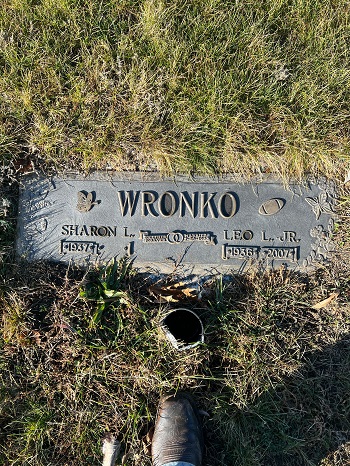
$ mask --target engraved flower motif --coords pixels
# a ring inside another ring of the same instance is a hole
[[[336,250],[336,246],[334,242],[332,241],[328,241],[325,246],[325,250],[328,252],[334,252]]]
[[[318,225],[318,226],[312,228],[310,232],[310,235],[315,238],[320,236],[324,230],[323,229],[322,225]]]
[[[325,192],[321,192],[318,197],[314,198],[309,197],[305,198],[306,202],[312,207],[312,209],[316,216],[317,221],[318,220],[321,214],[324,213],[333,214],[334,212],[330,203],[327,199],[327,193]]]
[[[314,242],[311,246],[311,250],[309,255],[303,263],[304,267],[308,266],[315,262],[327,262],[335,248],[334,242],[330,240],[331,235],[322,225],[318,225],[310,230],[310,235],[315,238]]]

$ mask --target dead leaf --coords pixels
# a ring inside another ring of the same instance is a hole
[[[328,298],[325,299],[312,306],[312,310],[313,309],[317,310],[325,307],[338,297],[339,293],[340,292],[333,292],[335,293],[331,293]]]
[[[164,303],[177,302],[190,299],[191,300],[199,300],[198,291],[196,288],[191,288],[182,282],[179,282],[174,284],[168,285],[151,285],[148,289],[149,293],[156,297],[156,302],[160,303]]]
[[[163,287],[155,285],[151,285],[148,289],[149,293],[155,297],[156,297],[156,302],[159,303],[174,302],[178,302],[179,300],[180,299],[176,299],[176,289],[174,293],[174,291],[169,290],[165,287]]]

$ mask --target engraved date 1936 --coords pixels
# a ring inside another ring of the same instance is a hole
[[[270,247],[248,246],[239,246],[224,244],[222,247],[222,259],[226,260],[231,259],[239,259],[243,260],[252,259],[280,260],[291,262],[297,262],[298,258],[298,247]]]

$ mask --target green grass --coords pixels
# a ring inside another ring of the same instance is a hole
[[[216,0],[187,1],[183,0],[112,0],[100,2],[93,0],[3,0],[0,15],[0,71],[1,119],[0,134],[1,158],[8,160],[15,155],[29,153],[37,165],[62,169],[75,168],[158,169],[162,171],[201,172],[209,173],[231,171],[251,175],[263,172],[274,173],[285,178],[302,176],[306,173],[333,175],[343,174],[344,162],[349,160],[349,92],[350,64],[349,59],[350,15],[348,2],[321,0],[270,0],[259,2]]]
[[[280,272],[258,275],[253,273],[206,285],[206,298],[195,306],[205,325],[206,343],[187,353],[175,352],[159,328],[159,320],[164,307],[155,303],[147,291],[147,279],[132,273],[124,277],[118,288],[128,299],[107,302],[98,322],[94,319],[97,303],[78,298],[79,290],[98,278],[95,273],[85,278],[81,272],[58,266],[34,264],[24,274],[22,266],[15,266],[8,273],[11,285],[2,287],[1,362],[0,457],[4,465],[21,464],[46,465],[99,464],[101,440],[107,431],[116,433],[128,458],[127,465],[150,465],[150,460],[142,451],[141,439],[154,421],[160,396],[171,391],[183,390],[191,392],[200,407],[210,415],[203,417],[206,440],[205,466],[262,465],[290,466],[320,464],[337,465],[328,458],[333,454],[346,464],[350,428],[349,381],[349,308],[350,286],[349,273],[327,269],[310,276],[301,276]],[[335,290],[340,291],[338,301],[317,312],[310,307]],[[12,325],[12,336],[8,337]]]
[[[341,179],[349,163],[350,10],[346,1],[269,0],[252,2],[215,0],[104,0],[2,0],[0,11],[0,338],[0,463],[5,466],[20,465],[43,466],[100,465],[101,441],[107,431],[117,434],[128,466],[146,466],[152,463],[143,451],[141,439],[153,423],[160,395],[181,389],[191,393],[208,416],[202,417],[205,431],[205,466],[344,466],[350,462],[349,347],[350,324],[349,193],[343,190],[336,239],[339,248],[331,264],[307,276],[281,272],[244,274],[205,284],[204,301],[179,303],[196,308],[205,325],[206,343],[186,354],[173,350],[158,326],[164,309],[148,291],[148,279],[119,263],[92,274],[57,265],[16,263],[13,256],[17,195],[14,178],[30,160],[47,173],[70,169],[158,170],[162,172],[259,174],[272,173],[287,179],[309,174]],[[339,298],[317,312],[311,306],[338,290]]]

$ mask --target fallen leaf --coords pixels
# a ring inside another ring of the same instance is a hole
[[[156,297],[156,302],[160,303],[173,302],[177,302],[180,300],[175,297],[176,296],[176,292],[170,291],[165,288],[156,286],[157,285],[153,285],[148,288],[149,293],[154,296]]]
[[[184,288],[182,291],[185,296],[191,299],[198,299],[198,294],[197,289],[193,288]]]
[[[168,285],[151,285],[148,289],[149,293],[153,295],[157,298],[156,302],[161,303],[177,302],[190,299],[193,300],[199,300],[198,291],[196,288],[191,288],[182,282],[179,282],[174,284]]]
[[[313,309],[317,310],[325,307],[338,297],[339,293],[340,292],[333,292],[335,293],[331,293],[328,298],[325,299],[312,306],[312,310]]]

